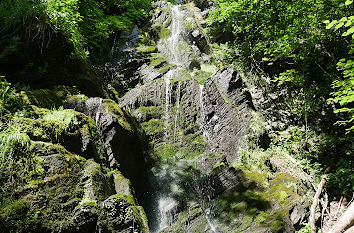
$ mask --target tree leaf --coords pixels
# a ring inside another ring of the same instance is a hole
[[[351,20],[348,20],[345,25],[345,27],[347,27],[351,26],[352,22]]]
[[[345,3],[346,6],[352,4],[354,2],[351,0],[346,0]]]
[[[335,28],[338,29],[342,27],[343,25],[344,27],[344,22],[339,22],[341,23],[337,24]]]
[[[338,21],[337,20],[333,20],[333,21],[328,24],[327,23],[326,29],[329,29],[333,27]]]
[[[347,21],[349,19],[347,17],[343,17],[339,20],[342,21]]]

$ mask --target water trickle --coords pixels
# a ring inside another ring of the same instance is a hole
[[[201,83],[199,86],[199,95],[200,113],[199,126],[203,133],[203,137],[208,141],[209,141],[209,136],[208,132],[204,130],[205,113],[204,108],[203,93],[204,87]]]
[[[210,226],[211,231],[214,233],[218,233],[217,228],[213,223],[211,217],[210,218],[211,212],[210,208],[207,208],[205,211],[205,216],[209,226]]]
[[[173,211],[176,207],[177,206],[177,202],[172,198],[168,197],[163,197],[165,198],[161,198],[158,202],[161,218],[158,232],[172,225],[173,219]]]
[[[165,78],[165,113],[164,111],[165,119],[165,144],[167,145],[169,142],[169,134],[170,124],[169,126],[170,120],[170,110],[171,96],[171,92],[170,88],[171,80],[173,76],[173,69],[166,74],[164,78]]]
[[[183,63],[181,55],[182,55],[180,51],[179,50],[179,42],[180,42],[179,38],[181,34],[183,27],[182,28],[183,22],[183,13],[180,9],[180,5],[177,5],[172,8],[172,13],[171,18],[172,16],[171,31],[171,36],[167,39],[167,43],[170,51],[170,62],[175,64],[178,65],[182,65]]]
[[[174,126],[174,143],[178,142],[176,140],[176,136],[178,128],[178,122],[180,107],[180,103],[181,82],[178,82],[177,90],[176,107],[175,119]]]

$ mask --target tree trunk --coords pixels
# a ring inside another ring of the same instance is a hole
[[[316,208],[319,202],[319,198],[321,194],[323,188],[326,182],[327,178],[327,176],[325,175],[323,175],[320,183],[318,186],[317,190],[314,197],[313,203],[310,209],[310,214],[309,221],[311,229],[311,233],[316,233],[316,224],[315,226],[316,220],[315,218]]]
[[[348,208],[344,213],[334,225],[329,233],[340,233],[345,230],[346,230],[352,226],[354,225],[354,202],[352,202]]]

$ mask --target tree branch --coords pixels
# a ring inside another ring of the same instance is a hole
[[[334,225],[329,233],[340,233],[345,230],[346,230],[352,226],[354,225],[354,202],[352,202],[348,208]]]
[[[315,226],[316,220],[315,218],[316,208],[319,202],[319,198],[320,196],[327,179],[327,175],[323,175],[320,183],[318,186],[317,190],[314,197],[313,203],[311,206],[310,210],[310,214],[309,221],[311,229],[311,233],[316,233],[316,224]]]

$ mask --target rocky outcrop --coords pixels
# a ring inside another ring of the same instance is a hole
[[[249,92],[245,91],[245,87],[239,75],[231,67],[215,74],[210,78],[206,82],[203,95],[204,115],[203,129],[207,136],[208,140],[212,143],[214,150],[225,155],[230,162],[237,158],[237,153],[239,145],[239,141],[247,130],[250,117],[251,119],[250,111],[253,107]]]
[[[97,126],[100,132],[100,139],[102,140],[105,153],[111,169],[119,169],[123,174],[123,175],[131,180],[139,199],[145,196],[145,192],[149,192],[150,188],[147,178],[147,170],[144,159],[145,154],[144,153],[145,148],[144,135],[142,131],[137,124],[129,114],[121,109],[119,107],[116,103],[110,100],[106,100],[99,98],[90,98],[86,100],[81,100],[74,97],[69,98],[64,105],[67,108],[72,108],[86,115],[95,120]]]
[[[0,184],[2,188],[0,195],[0,232],[63,232],[67,233],[80,232],[148,232],[147,220],[143,208],[139,206],[133,186],[136,185],[137,194],[142,195],[148,185],[145,181],[143,151],[138,129],[136,124],[130,115],[120,109],[114,102],[97,98],[88,98],[80,95],[68,98],[65,107],[73,109],[66,109],[50,110],[32,105],[28,107],[28,115],[24,116],[13,117],[7,126],[9,131],[6,135],[9,151],[8,157],[11,161],[6,168],[1,168]],[[55,97],[59,102],[64,96]],[[132,178],[132,183],[126,177]]]

